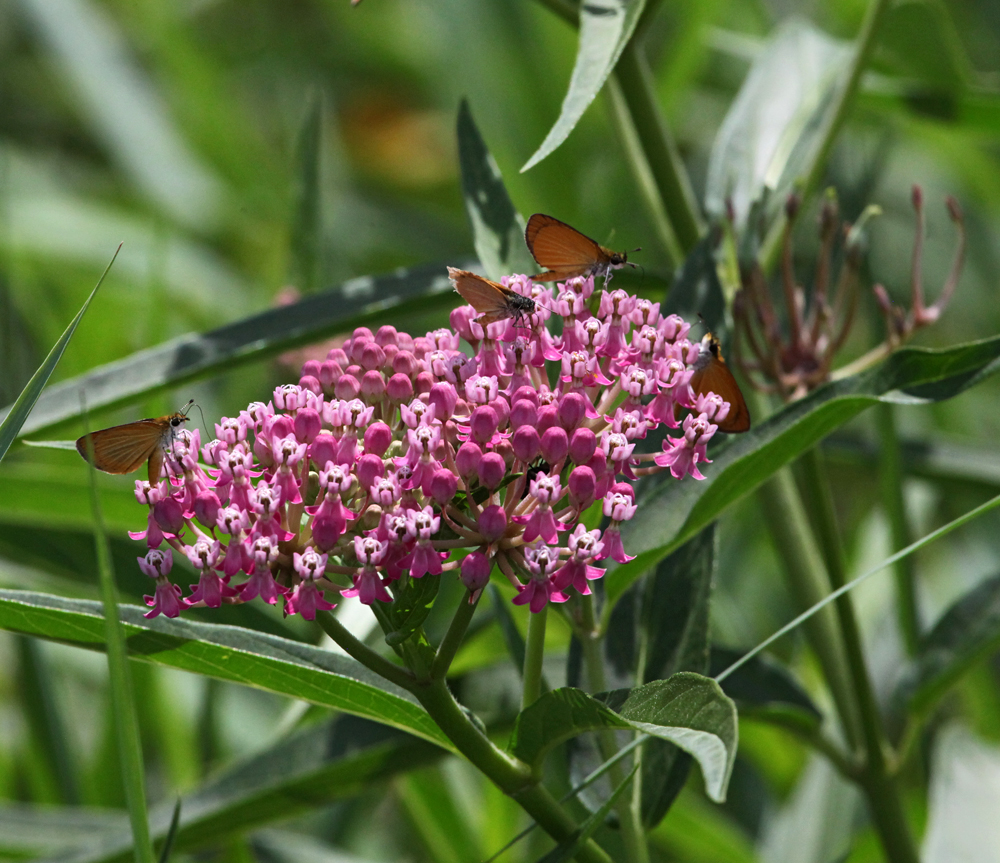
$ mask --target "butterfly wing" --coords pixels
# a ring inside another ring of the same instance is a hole
[[[717,423],[719,430],[728,433],[741,433],[749,430],[751,423],[749,411],[741,391],[734,377],[721,356],[713,356],[703,368],[694,372],[690,384],[697,396],[713,392],[721,397],[730,404],[730,410],[725,419]]]
[[[590,275],[608,265],[608,255],[599,244],[569,225],[551,216],[535,213],[528,221],[525,232],[525,239],[529,250],[535,259],[547,271],[531,278],[537,281],[565,280],[573,277]]]
[[[155,453],[161,451],[163,437],[169,428],[169,418],[142,420],[94,432],[77,439],[76,446],[79,453],[88,460],[87,437],[91,439],[94,455],[93,464],[99,470],[113,474],[126,474],[136,470]]]
[[[501,285],[471,272],[449,267],[447,271],[456,291],[481,314],[476,320],[480,325],[485,326],[513,316],[513,310],[507,297],[513,292]]]

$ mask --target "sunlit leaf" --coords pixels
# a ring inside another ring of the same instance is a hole
[[[451,744],[413,697],[374,674],[355,660],[301,643],[237,627],[158,617],[146,620],[138,606],[122,605],[120,609],[131,657],[275,692],[368,718],[401,729],[450,749]],[[0,628],[98,650],[103,650],[103,620],[99,603],[21,591],[0,590]]]
[[[529,170],[558,148],[567,138],[608,78],[632,35],[645,5],[645,0],[590,0],[580,6],[578,51],[567,94],[563,102],[559,117],[539,148],[522,168],[522,172]]]
[[[792,17],[781,23],[755,60],[714,141],[709,162],[705,196],[707,211],[721,218],[726,212],[727,202],[731,202],[739,224],[746,218],[751,203],[769,189],[773,208],[782,206],[784,197],[818,151],[829,112],[834,108],[836,94],[845,81],[851,53],[850,46],[817,30],[805,20]]]
[[[693,673],[681,672],[665,681],[654,681],[634,689],[606,693],[607,704],[577,689],[564,688],[545,694],[519,715],[511,738],[510,749],[513,755],[539,769],[546,753],[559,743],[584,732],[619,729],[640,731],[673,743],[693,755],[701,767],[707,792],[713,800],[723,801],[736,752],[737,732],[735,707],[714,681]]]

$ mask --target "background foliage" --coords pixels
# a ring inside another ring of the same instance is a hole
[[[149,377],[105,401],[128,406],[92,415],[94,425],[163,414],[196,397],[209,423],[295,377],[303,355],[279,352],[374,319],[419,332],[446,322],[451,297],[424,293],[436,274],[477,257],[461,189],[456,121],[464,97],[519,213],[550,212],[617,248],[641,247],[642,272],[629,285],[660,298],[681,260],[630,166],[613,86],[603,89],[561,146],[524,174],[519,172],[556,122],[577,55],[577,33],[556,13],[562,3],[370,0],[352,9],[345,2],[0,0],[0,405],[12,402],[84,301],[120,241],[125,246],[60,362],[57,381],[160,345],[142,364]],[[527,823],[524,813],[462,762],[430,743],[437,729],[414,730],[401,697],[391,729],[289,696],[238,685],[267,671],[232,667],[226,682],[191,674],[181,649],[169,662],[133,665],[156,836],[163,836],[176,795],[186,795],[182,852],[235,861],[484,860]],[[920,345],[944,347],[994,336],[1000,328],[995,286],[1000,264],[1000,10],[988,0],[906,0],[890,9],[846,124],[822,167],[849,220],[875,202],[884,214],[871,224],[863,309],[843,358],[858,356],[882,338],[882,319],[866,287],[876,280],[905,303],[914,231],[910,184],[923,186],[928,215],[924,278],[933,299],[950,265],[954,235],[942,202],[953,193],[965,208],[970,253],[958,293],[941,322],[918,336]],[[889,718],[914,705],[932,718],[903,784],[911,822],[923,826],[924,860],[995,859],[1000,801],[1000,667],[997,618],[998,518],[993,512],[917,556],[920,613],[939,665],[906,666],[889,573],[868,581],[855,594],[871,675]],[[116,761],[104,657],[56,641],[84,642],[75,623],[41,641],[7,632],[0,640],[0,855],[5,859],[56,857],[94,838],[106,849],[73,859],[121,859],[124,793]],[[860,27],[866,4],[856,1],[664,0],[645,34],[657,96],[701,201],[712,188],[709,157],[752,61],[790,27],[807,34],[747,104],[762,112],[761,128],[796,97],[789,86],[823,58],[833,65]],[[882,859],[858,795],[822,758],[754,710],[741,710],[740,751],[726,804],[711,804],[695,771],[652,839],[661,859],[823,863]],[[99,598],[85,466],[74,453],[15,446],[0,467],[0,582],[84,601]],[[947,400],[894,408],[902,444],[905,510],[916,537],[978,505],[1000,488],[998,382],[989,378]],[[751,647],[796,613],[756,496],[726,508],[719,523],[711,620],[713,674],[725,665],[726,649]],[[842,425],[824,443],[850,574],[861,573],[895,548],[877,479],[877,430],[870,410]],[[462,699],[507,729],[517,693],[504,685],[510,624],[498,607],[455,660]],[[99,478],[122,601],[136,604],[147,587],[124,533],[144,521],[126,479]],[[813,698],[792,686],[799,711],[831,713],[813,656],[797,634],[773,648]],[[326,647],[309,627],[248,605],[211,618]],[[306,296],[345,283],[336,319],[324,299],[226,332],[225,326],[290,300],[289,285]],[[77,437],[65,394],[39,406],[36,437]],[[564,680],[569,631],[550,625],[547,676]],[[805,280],[816,246],[813,209],[800,220],[797,264]],[[503,859],[534,860],[549,846],[538,831]],[[752,154],[732,149],[726,163],[744,181],[752,174]],[[380,297],[418,285],[393,308],[378,307]],[[183,386],[164,388],[179,364],[190,371]],[[676,536],[665,528],[645,548],[664,547]],[[2,626],[25,632],[8,608]],[[234,362],[262,340],[268,351]],[[393,271],[416,266],[414,281]]]

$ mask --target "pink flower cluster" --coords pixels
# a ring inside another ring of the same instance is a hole
[[[414,338],[387,325],[374,332],[362,327],[323,361],[306,361],[299,383],[279,386],[268,403],[256,403],[215,425],[216,438],[202,447],[199,430],[179,432],[165,458],[164,477],[155,486],[137,480],[135,497],[149,508],[147,530],[130,535],[150,548],[138,564],[157,583],[147,616],[176,616],[184,607],[261,599],[312,620],[317,610],[334,608],[326,593],[338,592],[367,604],[392,601],[392,587],[401,580],[454,571],[471,592],[484,588],[495,565],[519,591],[514,601],[539,612],[548,601],[562,602],[603,574],[602,560],[628,561],[619,527],[637,512],[631,481],[639,474],[669,469],[673,476],[703,478],[697,464],[707,462],[706,446],[729,405],[716,396],[695,396],[689,384],[700,346],[687,340],[689,325],[676,315],[661,316],[659,305],[621,290],[607,290],[593,303],[594,279],[572,279],[551,289],[514,275],[503,284],[536,300],[539,309],[516,326],[510,319],[481,328],[470,305],[454,309],[449,328]],[[680,435],[666,437],[660,453],[635,454],[636,445],[657,425],[678,428],[677,407],[689,409]],[[174,552],[185,555],[200,575],[188,598],[169,580]],[[546,326],[553,313],[562,317],[561,336]],[[610,521],[603,531],[590,528],[602,513]],[[545,361],[561,364],[552,384]]]

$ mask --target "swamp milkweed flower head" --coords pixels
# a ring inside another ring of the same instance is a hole
[[[138,565],[157,583],[147,616],[177,616],[185,607],[262,600],[310,620],[346,596],[367,604],[389,603],[414,579],[458,578],[475,597],[496,569],[518,590],[514,601],[538,612],[548,604],[590,592],[589,582],[604,575],[604,560],[629,561],[620,527],[638,511],[632,484],[640,475],[668,470],[676,479],[702,479],[708,445],[729,405],[719,398],[695,397],[690,385],[698,345],[688,340],[689,323],[660,313],[659,305],[616,288],[593,301],[594,278],[573,278],[548,288],[515,274],[503,285],[536,301],[535,313],[481,326],[469,305],[452,310],[449,327],[415,337],[386,325],[374,332],[362,326],[323,360],[307,359],[298,382],[277,387],[270,398],[215,424],[216,438],[202,445],[198,431],[179,431],[157,482],[136,482],[136,500],[149,510],[145,531],[130,534],[148,547]],[[186,558],[199,575],[187,598],[169,578],[175,553]],[[659,426],[669,431],[657,453],[646,439]],[[556,364],[557,374],[549,377],[545,361]],[[562,328],[548,328],[561,315]]]

